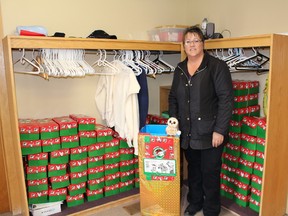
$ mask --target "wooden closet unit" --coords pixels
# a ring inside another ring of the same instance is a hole
[[[0,94],[1,98],[1,104],[0,106],[1,114],[3,139],[4,158],[7,172],[6,171],[6,176],[8,183],[10,210],[13,214],[29,215],[28,205],[24,175],[22,159],[18,126],[18,116],[16,94],[16,86],[14,76],[12,57],[12,51],[19,49],[32,49],[51,48],[97,50],[97,49],[114,50],[139,50],[164,51],[180,53],[181,51],[181,43],[175,43],[140,41],[116,40],[98,39],[68,38],[42,37],[10,36],[6,36],[3,40],[3,44],[5,65],[5,72],[1,73],[1,90]],[[73,213],[73,215],[87,215],[99,211],[99,209],[108,208],[136,198],[140,195],[138,194],[98,206],[78,212]]]
[[[263,176],[262,191],[260,213],[261,216],[278,216],[285,215],[288,184],[288,177],[286,156],[288,155],[288,138],[286,131],[286,127],[288,116],[287,112],[288,102],[287,98],[288,92],[288,87],[287,83],[288,77],[288,37],[283,35],[271,34],[267,35],[252,36],[224,39],[216,39],[205,41],[205,49],[248,47],[265,47],[270,49],[270,62],[267,124],[265,160]],[[12,57],[12,50],[22,48],[28,49],[39,48],[64,48],[94,50],[101,49],[150,50],[157,50],[182,52],[181,57],[185,56],[180,43],[151,42],[147,41],[107,40],[102,39],[62,38],[34,37],[28,37],[8,36],[3,39],[3,43],[5,63],[5,73],[1,74],[1,93],[0,91],[1,103],[0,107],[2,124],[3,144],[5,164],[7,172],[6,177],[8,181],[9,201],[12,213],[17,214],[29,215],[25,183],[21,157],[21,151],[19,143],[18,118]],[[100,206],[75,213],[75,215],[82,215],[89,214],[99,211]],[[135,199],[135,195],[124,200]],[[109,206],[110,202],[106,204],[105,207]],[[110,204],[117,205],[117,202]]]

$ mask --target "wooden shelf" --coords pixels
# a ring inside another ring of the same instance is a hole
[[[85,38],[67,38],[45,37],[39,37],[33,36],[35,37],[23,36],[8,36],[3,39],[11,45],[9,45],[12,49],[23,48],[29,49],[44,48],[50,48],[77,49],[81,49],[92,50],[96,49],[117,50],[151,50],[172,51],[176,51],[180,53],[181,49],[181,43],[164,42],[144,41],[137,40],[133,41],[127,40],[103,39]]]

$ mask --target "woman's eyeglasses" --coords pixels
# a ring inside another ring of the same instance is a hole
[[[190,46],[192,44],[198,45],[199,44],[203,41],[202,40],[196,39],[194,40],[190,40],[192,41],[188,40],[183,43],[187,46]]]

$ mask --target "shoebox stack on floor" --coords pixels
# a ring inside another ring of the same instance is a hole
[[[259,212],[262,182],[262,175],[264,160],[266,126],[266,117],[260,117],[260,105],[258,104],[259,82],[257,81],[245,81],[233,80],[234,96],[234,108],[229,131],[229,142],[225,147],[223,155],[223,161],[221,175],[221,192],[222,196],[234,200],[239,205],[243,207],[249,207],[255,211]]]
[[[67,116],[42,119],[19,119],[20,142],[23,159],[25,178],[27,189],[29,207],[40,204],[43,209],[47,203],[47,207],[56,202],[60,203],[64,201],[68,207],[76,206],[86,202],[97,200],[108,196],[115,195],[139,186],[139,180],[138,157],[134,155],[134,148],[129,147],[126,140],[120,138],[115,131],[105,126],[96,123],[96,119],[85,115],[78,115],[72,114]],[[58,206],[57,211],[62,210]]]

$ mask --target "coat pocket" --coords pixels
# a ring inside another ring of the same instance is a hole
[[[197,131],[199,136],[211,135],[213,133],[215,125],[216,120],[216,116],[212,116],[211,118],[198,118],[197,121]]]

